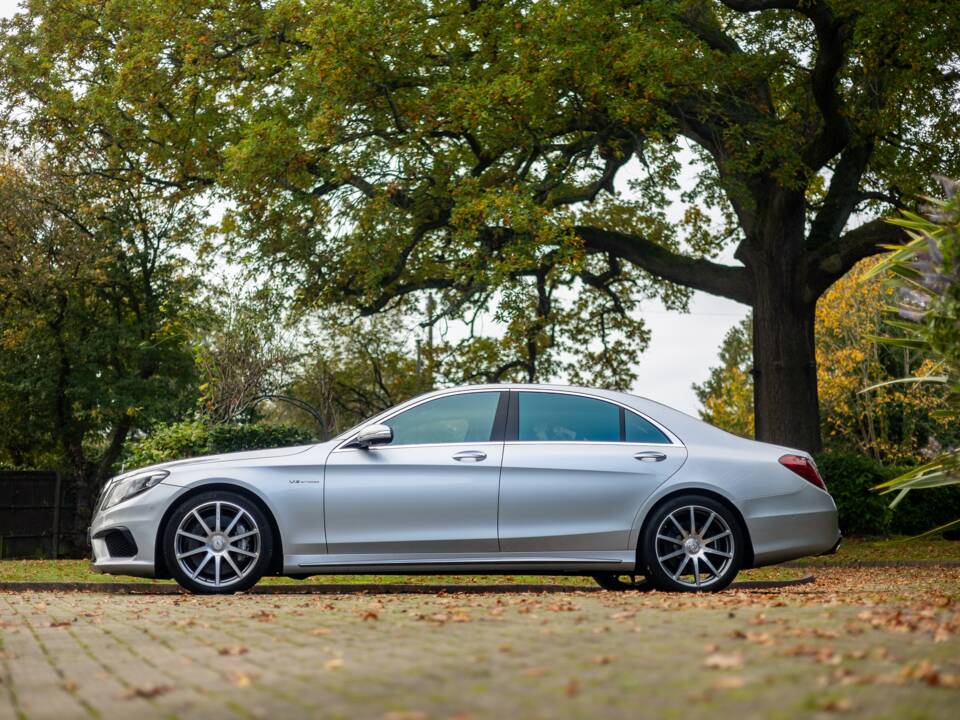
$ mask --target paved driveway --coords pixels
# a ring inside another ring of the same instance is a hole
[[[827,717],[954,718],[960,703],[960,568],[820,570],[817,583],[776,592],[740,592],[698,597],[657,594],[567,593],[552,594],[239,596],[216,598],[58,593],[0,593],[0,718],[151,717],[232,718],[328,717],[414,719],[419,718],[694,717]]]

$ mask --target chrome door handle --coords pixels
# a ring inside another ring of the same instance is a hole
[[[634,454],[634,458],[640,461],[651,462],[660,462],[666,460],[667,456],[666,454],[658,451],[642,451]]]
[[[485,452],[473,450],[467,450],[465,451],[461,451],[456,453],[452,456],[454,460],[462,462],[464,461],[471,462],[479,462],[487,458],[487,456]]]

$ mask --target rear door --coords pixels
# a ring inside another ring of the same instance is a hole
[[[502,552],[617,551],[628,550],[629,538],[637,512],[649,495],[682,465],[687,450],[647,418],[611,402],[569,391],[511,391],[500,483],[499,534]]]

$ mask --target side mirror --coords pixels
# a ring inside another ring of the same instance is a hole
[[[366,449],[373,445],[384,444],[391,442],[393,438],[393,431],[389,426],[382,424],[374,424],[365,427],[360,430],[356,437],[356,443],[361,449]]]

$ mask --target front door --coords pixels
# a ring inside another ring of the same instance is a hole
[[[507,394],[496,391],[468,391],[425,401],[384,421],[394,430],[391,443],[368,448],[346,447],[331,452],[326,466],[324,495],[327,547],[329,555],[441,554],[452,553],[494,553],[498,552],[497,517],[500,466],[503,449],[502,436]],[[374,556],[362,560],[375,562]],[[503,409],[498,414],[502,395]]]
[[[502,467],[499,522],[500,544],[503,552],[549,553],[556,552],[630,551],[629,537],[639,508],[654,490],[680,468],[686,457],[686,450],[649,421],[634,412],[605,401],[572,393],[539,391],[513,391]]]

